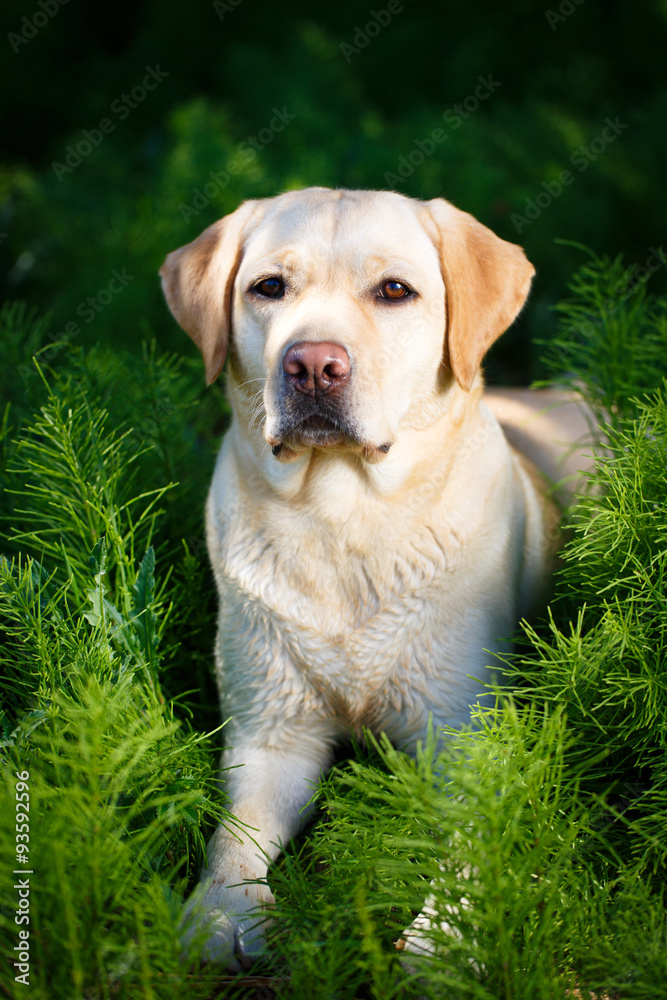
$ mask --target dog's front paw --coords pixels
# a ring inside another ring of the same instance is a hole
[[[441,915],[436,908],[434,897],[430,896],[422,910],[412,923],[403,933],[396,947],[405,954],[400,957],[403,964],[409,966],[410,962],[405,953],[411,954],[422,957],[434,957],[439,951],[438,945],[439,941],[460,941],[462,937],[461,933],[457,926],[444,919],[445,914],[450,917],[458,915],[457,909],[450,904],[446,904],[443,908],[446,913]]]
[[[426,901],[422,910],[412,923],[403,933],[395,947],[401,952],[400,962],[407,971],[412,973],[416,971],[412,956],[429,961],[440,958],[456,949],[459,954],[466,953],[465,963],[479,976],[481,972],[480,964],[473,953],[476,949],[475,940],[463,933],[461,929],[462,917],[466,925],[473,924],[471,903],[467,897],[463,895],[455,899],[441,890],[440,894],[431,894]]]
[[[214,879],[207,879],[196,887],[186,904],[182,922],[184,950],[190,953],[193,945],[198,946],[199,953],[204,961],[222,965],[234,972],[246,971],[265,948],[264,930],[268,918],[264,910],[274,902],[272,894],[266,886],[255,884],[224,886]]]

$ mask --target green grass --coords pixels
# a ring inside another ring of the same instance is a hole
[[[597,413],[604,446],[588,490],[569,513],[571,528],[548,617],[525,628],[516,654],[504,663],[505,686],[477,716],[475,730],[430,738],[414,760],[371,739],[330,771],[317,792],[318,818],[268,876],[277,900],[267,956],[256,971],[283,983],[280,995],[295,998],[474,998],[478,1000],[561,1000],[573,986],[640,1000],[663,997],[667,966],[664,892],[667,851],[667,675],[665,671],[667,539],[667,302],[650,298],[621,261],[591,257],[572,280],[571,297],[560,306],[560,331],[547,350],[552,377],[580,392]],[[215,782],[217,751],[223,740],[210,673],[216,596],[202,541],[203,504],[226,411],[219,388],[202,395],[199,370],[148,345],[141,355],[44,340],[49,322],[13,305],[0,313],[0,377],[8,393],[0,431],[2,541],[0,567],[1,762],[0,775],[0,935],[8,955],[18,940],[12,870],[21,868],[15,836],[16,773],[29,772],[30,878],[30,988],[15,982],[11,965],[0,966],[0,987],[9,997],[140,999],[213,995],[220,972],[197,966],[195,941],[182,961],[178,924],[182,897],[197,876],[207,837],[217,822],[230,820]],[[412,957],[407,968],[394,945],[429,896],[454,930],[432,930],[437,958]]]

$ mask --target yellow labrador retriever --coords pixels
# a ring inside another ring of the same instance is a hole
[[[239,969],[263,946],[256,907],[271,901],[269,889],[255,883],[300,825],[315,782],[330,762],[333,745],[365,727],[411,752],[426,732],[429,716],[440,726],[464,724],[490,673],[490,654],[540,599],[549,575],[557,517],[545,480],[525,452],[557,478],[558,436],[570,440],[586,431],[585,420],[567,405],[554,416],[541,396],[499,394],[494,401],[507,436],[484,394],[479,366],[487,349],[514,320],[526,300],[534,271],[523,252],[444,200],[418,201],[393,193],[312,188],[243,204],[189,244],[169,254],[160,272],[169,309],[202,351],[208,383],[217,378],[228,355],[228,386],[233,418],[221,447],[206,509],[208,547],[220,598],[216,663],[223,718],[231,718],[222,763],[232,811],[248,829],[218,829],[208,846],[208,866],[191,903],[212,923],[205,956]]]

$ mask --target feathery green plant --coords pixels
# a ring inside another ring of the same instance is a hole
[[[627,822],[608,823],[607,832],[625,863],[641,872],[650,871],[663,882],[667,857],[667,763],[664,750],[667,734],[667,300],[652,301],[641,284],[629,285],[633,274],[621,262],[597,259],[583,267],[571,286],[579,297],[572,305],[562,304],[563,324],[552,358],[568,350],[573,374],[571,385],[598,414],[604,443],[590,478],[591,487],[573,510],[574,535],[564,549],[556,600],[546,629],[525,628],[530,650],[517,657],[508,671],[526,697],[564,706],[577,737],[573,758],[599,758],[590,775],[600,788],[615,788],[610,802]],[[585,317],[586,332],[579,341],[569,342],[572,327]],[[611,310],[608,296],[616,290],[617,306]]]
[[[295,996],[353,996],[357,984],[370,981],[370,995],[379,998],[400,997],[411,987],[424,996],[542,998],[564,993],[569,978],[564,958],[581,909],[581,888],[588,877],[577,847],[587,828],[587,814],[577,796],[577,777],[564,771],[564,753],[567,737],[562,713],[540,717],[534,711],[521,714],[511,708],[477,713],[477,731],[448,733],[445,748],[432,736],[413,761],[383,741],[377,748],[379,762],[353,762],[326,778],[320,795],[328,819],[312,835],[307,879],[291,857],[272,879],[281,901],[275,943],[289,959]],[[399,953],[411,968],[406,978],[392,946],[427,900],[438,916],[422,939],[425,955]]]
[[[149,439],[132,448],[132,429],[111,427],[78,356],[59,358],[63,370],[40,379],[43,395],[40,411],[22,420],[18,440],[9,442],[3,510],[9,512],[14,496],[20,500],[9,518],[7,556],[0,558],[0,661],[3,676],[0,724],[0,853],[5,873],[20,865],[14,826],[16,774],[28,772],[31,948],[30,997],[165,997],[207,995],[217,975],[213,969],[188,977],[181,956],[179,921],[184,879],[195,877],[203,861],[206,830],[229,819],[215,788],[212,742],[178,717],[161,690],[161,643],[171,606],[168,574],[156,584],[157,504],[173,486],[139,489],[133,474],[140,460],[158,447]],[[11,955],[18,929],[14,922],[17,903],[11,877],[0,888],[0,931]],[[10,996],[24,996],[25,985],[15,980],[16,969],[9,963],[0,970],[0,983]],[[197,941],[188,946],[189,957],[197,965]]]
[[[544,359],[551,377],[538,385],[556,384],[569,387],[591,408],[599,423],[617,430],[624,417],[634,415],[637,397],[659,388],[667,374],[667,313],[664,300],[654,301],[647,292],[646,277],[639,278],[636,265],[625,265],[621,254],[613,259],[600,257],[584,247],[579,247],[591,258],[578,269],[568,286],[572,296],[555,306],[559,319],[557,335],[549,342],[542,342],[547,348]],[[659,263],[667,267],[667,260],[663,253]]]

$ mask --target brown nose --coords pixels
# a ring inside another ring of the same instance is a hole
[[[350,373],[350,359],[348,353],[341,345],[330,342],[318,342],[302,341],[291,346],[286,352],[283,359],[283,371],[294,388],[301,392],[308,394],[336,392],[346,383]]]

